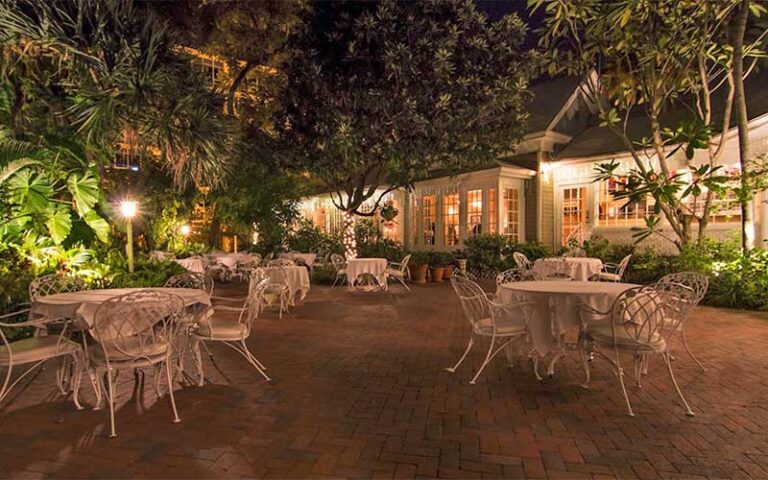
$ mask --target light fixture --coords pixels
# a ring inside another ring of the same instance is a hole
[[[122,216],[129,219],[135,217],[138,209],[137,206],[137,202],[132,200],[124,200],[120,202],[120,212]]]
[[[180,233],[185,236],[188,236],[191,232],[191,227],[188,225],[185,224],[180,227]]]
[[[120,213],[126,220],[126,235],[127,239],[126,246],[126,253],[128,261],[129,272],[134,272],[134,261],[133,242],[132,219],[136,216],[138,209],[138,202],[131,200],[124,200],[120,202]]]

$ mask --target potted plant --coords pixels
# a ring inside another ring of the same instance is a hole
[[[398,209],[394,207],[393,203],[391,201],[382,205],[379,212],[380,216],[385,223],[392,223],[398,214],[399,213]]]
[[[432,252],[430,255],[429,266],[430,264],[430,273],[431,281],[436,282],[442,282],[444,277],[445,271],[445,267],[443,261],[444,254],[441,252]]]
[[[455,258],[452,252],[445,252],[442,259],[444,268],[445,266],[444,279],[449,280],[452,276],[454,271],[455,265]]]
[[[429,254],[426,252],[413,252],[409,264],[409,268],[411,279],[414,283],[422,284],[426,283],[426,276],[429,265]]]

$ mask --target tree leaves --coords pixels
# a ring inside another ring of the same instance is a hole
[[[52,208],[48,210],[45,223],[51,238],[57,245],[62,243],[67,237],[72,227],[72,220],[68,210],[58,207],[60,208]]]
[[[53,188],[45,177],[30,170],[21,170],[11,177],[8,183],[14,202],[20,205],[21,209],[32,213],[41,212],[47,209],[50,202],[49,200],[53,193]]]
[[[67,180],[67,188],[72,196],[75,208],[79,216],[83,217],[90,211],[99,200],[101,196],[98,180],[88,172],[83,175],[75,173],[71,174]]]
[[[86,212],[83,218],[87,224],[94,232],[99,240],[105,243],[109,241],[110,226],[108,222],[100,216],[93,210]]]

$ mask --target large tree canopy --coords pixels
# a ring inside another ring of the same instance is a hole
[[[287,66],[288,84],[284,101],[285,114],[276,124],[284,139],[296,147],[300,168],[305,168],[332,192],[337,207],[350,213],[370,215],[359,208],[369,199],[377,203],[383,195],[376,188],[384,185],[386,191],[411,184],[436,167],[453,172],[494,159],[499,154],[512,148],[524,133],[529,80],[534,63],[532,54],[522,48],[527,27],[513,14],[493,23],[468,0],[445,0],[426,2],[386,0],[375,2],[314,2],[314,11],[291,45],[296,51]]]

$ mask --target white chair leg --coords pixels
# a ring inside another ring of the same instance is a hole
[[[154,387],[157,398],[161,398],[163,395],[160,387],[161,385],[162,364],[155,364],[154,367]]]
[[[113,438],[117,436],[115,424],[114,412],[115,402],[115,397],[114,380],[112,377],[112,370],[108,368],[106,374],[107,378],[108,388],[107,398],[109,406],[110,422],[110,437]]]
[[[579,336],[578,345],[579,353],[582,364],[585,374],[585,381],[581,386],[586,389],[588,387],[591,380],[590,363],[590,358],[586,351],[585,347],[588,341],[584,336],[584,334],[580,332]]]
[[[617,353],[617,358],[615,364],[616,371],[619,381],[626,403],[628,411],[628,416],[634,416],[634,414],[628,394],[624,381],[624,372],[619,362],[618,355]]]
[[[171,366],[172,362],[170,358],[167,358],[165,362],[165,367],[168,384],[169,395],[172,409],[173,417],[173,423],[180,423],[181,420],[178,414],[173,391],[173,383],[172,379]]]
[[[195,343],[193,348],[194,350],[198,373],[199,378],[198,382],[198,386],[201,387],[204,385],[204,373],[202,361],[202,357],[200,349],[202,343],[204,347],[204,341],[197,339],[195,339]]]
[[[260,362],[254,360],[255,358],[248,349],[244,339],[239,343],[241,353],[256,369],[267,381],[271,381],[271,378],[260,368],[259,364]],[[234,349],[239,350],[238,347]]]
[[[681,331],[681,336],[684,347],[686,351],[689,355],[700,368],[704,371],[706,371],[706,369],[703,365],[694,355],[690,349],[686,337],[684,327]]]
[[[72,380],[72,385],[73,401],[75,405],[78,410],[82,410],[83,408],[79,401],[79,393],[82,377],[82,373],[84,361],[83,354],[79,353],[73,355],[73,362],[74,370]]]
[[[490,345],[483,363],[473,378],[469,383],[471,384],[475,384],[477,379],[491,359],[493,355],[492,356],[493,349],[495,342],[495,336],[492,335]]]
[[[667,352],[663,352],[662,355],[664,358],[669,373],[674,386],[686,410],[686,416],[695,416],[695,413],[691,409],[678,385],[673,372],[669,356]]]
[[[456,371],[456,370],[464,360],[468,354],[472,347],[474,343],[474,335],[472,335],[465,350],[463,354],[458,361],[453,367],[446,368],[446,371],[453,373]]]

